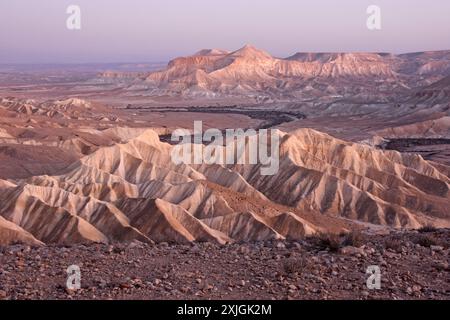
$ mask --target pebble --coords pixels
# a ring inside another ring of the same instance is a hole
[[[6,291],[2,290],[0,290],[0,299],[4,299],[8,296],[7,295]]]
[[[281,242],[277,242],[276,247],[276,248],[281,249],[285,249],[286,247],[286,245],[285,244]]]
[[[35,248],[25,255],[23,248],[1,249],[0,262],[0,299],[40,299],[45,298],[68,299],[117,299],[121,297],[140,298],[140,297],[181,299],[195,297],[206,299],[257,299],[262,296],[268,299],[284,299],[288,297],[298,299],[338,299],[343,298],[364,299],[376,294],[376,299],[408,299],[412,298],[442,299],[447,297],[446,276],[449,269],[448,250],[435,247],[417,249],[414,244],[405,242],[403,255],[385,250],[383,246],[386,237],[379,237],[364,247],[345,247],[338,253],[320,250],[308,239],[302,241],[298,248],[295,242],[273,241],[256,243],[234,244],[222,246],[197,243],[186,245],[170,245],[170,250],[162,250],[167,244],[152,246],[138,243],[128,244],[73,246],[69,249],[55,246]],[[76,263],[82,266],[84,290],[70,291],[61,285],[56,291],[51,285],[55,278],[65,282],[67,263]],[[376,291],[366,290],[365,283],[367,277],[365,271],[368,265],[382,265],[383,290]],[[286,259],[303,259],[308,262],[301,273],[287,273],[284,269]],[[60,261],[63,254],[68,254],[68,261]],[[439,234],[438,239],[445,241],[448,236]],[[22,265],[25,272],[18,272],[17,265]],[[146,250],[133,250],[143,245]],[[122,256],[110,255],[119,251]],[[436,253],[432,258],[430,252]]]

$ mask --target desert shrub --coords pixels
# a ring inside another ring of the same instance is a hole
[[[340,235],[334,234],[320,234],[317,238],[317,245],[319,249],[324,250],[328,249],[329,251],[333,252],[337,252],[343,245],[343,240]]]
[[[414,243],[418,244],[424,247],[429,247],[434,245],[438,245],[439,243],[437,239],[431,235],[427,235],[421,234],[414,238]]]
[[[396,252],[401,252],[402,250],[403,243],[401,240],[393,238],[389,238],[384,241],[384,248],[386,249],[390,249]]]
[[[317,236],[316,244],[320,249],[325,250],[327,249],[332,252],[336,252],[341,248],[347,246],[360,247],[366,243],[365,238],[360,230],[356,230],[351,232],[346,233],[342,233],[338,235],[336,234],[321,234]]]
[[[366,241],[361,231],[359,230],[355,230],[349,233],[341,234],[341,241],[342,241],[341,245],[344,246],[349,246],[360,247],[364,245]]]
[[[285,260],[283,264],[283,269],[286,274],[291,274],[302,273],[303,271],[307,266],[307,262],[305,258],[288,258],[290,259]]]
[[[427,233],[436,232],[438,229],[431,225],[426,225],[418,229],[418,232],[421,233]]]

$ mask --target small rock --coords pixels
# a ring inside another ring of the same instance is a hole
[[[126,282],[122,283],[120,285],[121,290],[122,289],[127,289],[131,288],[131,284]]]
[[[340,253],[344,255],[359,255],[364,256],[366,255],[363,249],[351,246],[347,246],[340,249]]]
[[[101,281],[100,279],[98,286],[103,289],[107,287],[107,285],[108,285],[106,281],[102,279]]]
[[[422,287],[418,285],[413,285],[412,290],[412,291],[416,292],[420,292],[422,289]]]
[[[385,254],[385,256],[391,259],[395,259],[398,258],[398,254],[392,252],[386,251]]]
[[[196,253],[201,251],[199,247],[195,244],[191,247],[190,251],[193,253]]]
[[[294,242],[293,245],[294,248],[298,249],[302,249],[302,244],[297,242]]]
[[[433,264],[433,267],[438,270],[449,270],[449,264],[446,262],[437,262]]]
[[[378,260],[379,264],[380,265],[385,267],[387,266],[387,262],[380,256]]]
[[[431,245],[430,248],[432,251],[436,251],[436,252],[444,250],[445,249],[441,246],[435,245]]]
[[[140,248],[142,248],[142,243],[140,242],[141,241],[135,240],[134,241],[128,244],[127,249]]]
[[[191,291],[191,288],[188,286],[183,286],[180,288],[180,292],[185,293],[187,293]]]
[[[246,255],[248,255],[250,253],[250,249],[248,247],[244,246],[241,246],[239,250],[241,254]]]
[[[204,291],[211,290],[214,288],[213,285],[212,285],[205,281],[203,285],[203,289]]]
[[[67,288],[65,288],[65,292],[70,296],[74,295],[76,291],[76,290],[71,289]]]
[[[114,249],[114,246],[113,245],[109,245],[105,250],[106,253],[112,253]]]
[[[286,248],[285,244],[281,242],[277,242],[276,247],[276,248],[281,249],[285,249]]]

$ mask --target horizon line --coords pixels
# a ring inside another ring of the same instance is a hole
[[[408,51],[396,53],[388,51],[366,51],[362,50],[350,51],[297,51],[285,57],[274,56],[264,49],[252,45],[246,44],[238,49],[230,51],[218,48],[206,48],[200,49],[191,54],[175,56],[166,60],[158,60],[138,61],[140,60],[132,61],[133,60],[125,61],[109,61],[111,62],[89,61],[82,62],[80,61],[64,62],[60,61],[56,62],[5,62],[7,63],[0,62],[0,66],[37,65],[42,65],[40,66],[48,65],[48,66],[52,65],[56,66],[61,65],[91,65],[98,64],[96,65],[119,64],[138,64],[161,63],[167,63],[174,59],[181,57],[193,56],[198,52],[205,50],[224,50],[230,53],[238,51],[246,47],[251,47],[269,53],[273,58],[280,59],[286,59],[300,53],[311,53],[315,54],[326,53],[362,53],[387,54],[397,56],[410,54],[414,54],[432,52],[443,52],[450,51],[450,49],[437,49],[413,51]]]

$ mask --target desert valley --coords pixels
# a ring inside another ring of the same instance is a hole
[[[369,298],[364,279],[366,265],[379,264],[385,269],[398,267],[374,298],[449,298],[450,290],[448,282],[450,239],[450,51],[435,51],[404,54],[376,53],[298,53],[286,58],[276,57],[248,44],[235,51],[206,49],[189,56],[172,59],[169,63],[27,66],[0,66],[0,247],[0,298],[130,298],[340,298]],[[279,138],[279,171],[273,175],[261,175],[260,164],[174,164],[170,156],[175,145],[169,137],[178,128],[191,129],[197,119],[207,128],[269,130]],[[47,291],[48,270],[57,270],[51,259],[60,260],[72,250],[92,274],[108,273],[109,281],[94,275],[80,292],[68,292],[58,284]],[[36,291],[14,282],[16,266],[42,280]],[[138,272],[129,275],[125,264],[136,266],[141,263],[156,270],[153,278],[146,279]],[[118,270],[107,270],[108,263],[97,264],[98,270],[88,261],[110,259],[117,254]],[[303,270],[313,270],[317,261],[316,279],[301,280]],[[256,276],[235,274],[232,270],[245,269],[247,261]],[[259,255],[268,261],[266,271],[257,263]],[[214,257],[217,268],[199,262],[210,258]],[[359,284],[347,286],[352,277],[363,278]],[[344,272],[353,265],[357,266],[353,273]]]

